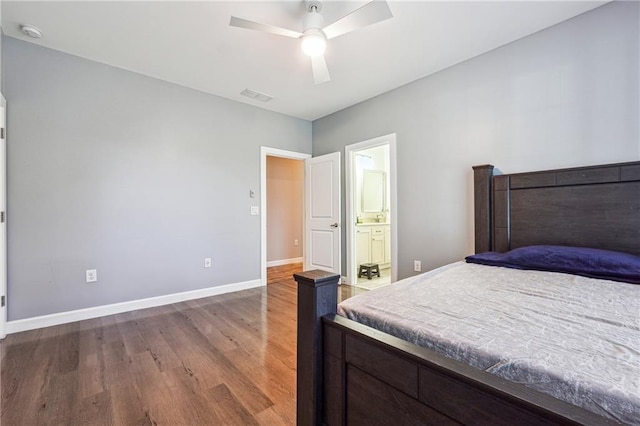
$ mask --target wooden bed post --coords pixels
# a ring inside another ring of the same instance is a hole
[[[322,425],[323,370],[323,354],[321,317],[328,314],[335,314],[337,310],[337,287],[341,275],[319,270],[312,270],[293,275],[298,284],[297,342],[297,425]]]
[[[492,250],[491,213],[492,180],[494,165],[479,165],[473,166],[474,174],[474,196],[475,240],[475,253],[487,252]]]

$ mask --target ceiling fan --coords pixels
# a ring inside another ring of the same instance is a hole
[[[232,16],[230,20],[230,25],[236,27],[256,30],[301,40],[302,51],[311,57],[315,85],[331,80],[324,56],[324,51],[328,40],[364,27],[394,17],[386,1],[382,0],[374,0],[323,28],[323,18],[320,12],[322,8],[322,2],[315,0],[306,0],[305,4],[307,12],[303,22],[303,33],[267,24],[260,23]]]

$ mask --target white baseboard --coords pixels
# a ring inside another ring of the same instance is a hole
[[[281,259],[283,260],[268,261],[266,264],[267,267],[280,266],[296,263],[300,263],[304,262],[302,257],[297,257],[299,258]]]
[[[260,279],[190,291],[142,299],[70,311],[11,321],[6,322],[6,330],[7,334],[36,329],[115,314],[125,312],[159,306],[190,300],[202,298],[259,287],[263,285]]]

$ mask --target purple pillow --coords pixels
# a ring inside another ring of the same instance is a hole
[[[618,281],[636,284],[640,284],[640,257],[625,253],[589,248],[541,245],[539,246],[528,246],[515,249],[505,253],[487,252],[466,257],[466,262],[492,266],[499,266],[517,269],[536,270],[565,273],[594,278]]]

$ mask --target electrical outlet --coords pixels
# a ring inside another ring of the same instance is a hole
[[[210,268],[212,265],[212,259],[210,258],[205,258],[204,263],[204,267],[206,268]]]
[[[93,270],[86,270],[86,282],[89,283],[93,282],[97,282],[97,270],[95,269],[91,269]]]
[[[300,240],[296,239],[294,241],[294,246],[297,246],[295,247],[299,246],[299,241]]]
[[[420,272],[421,270],[421,261],[417,260],[414,260],[414,271],[416,272]]]
[[[259,215],[259,206],[251,206],[250,214],[253,215]]]

